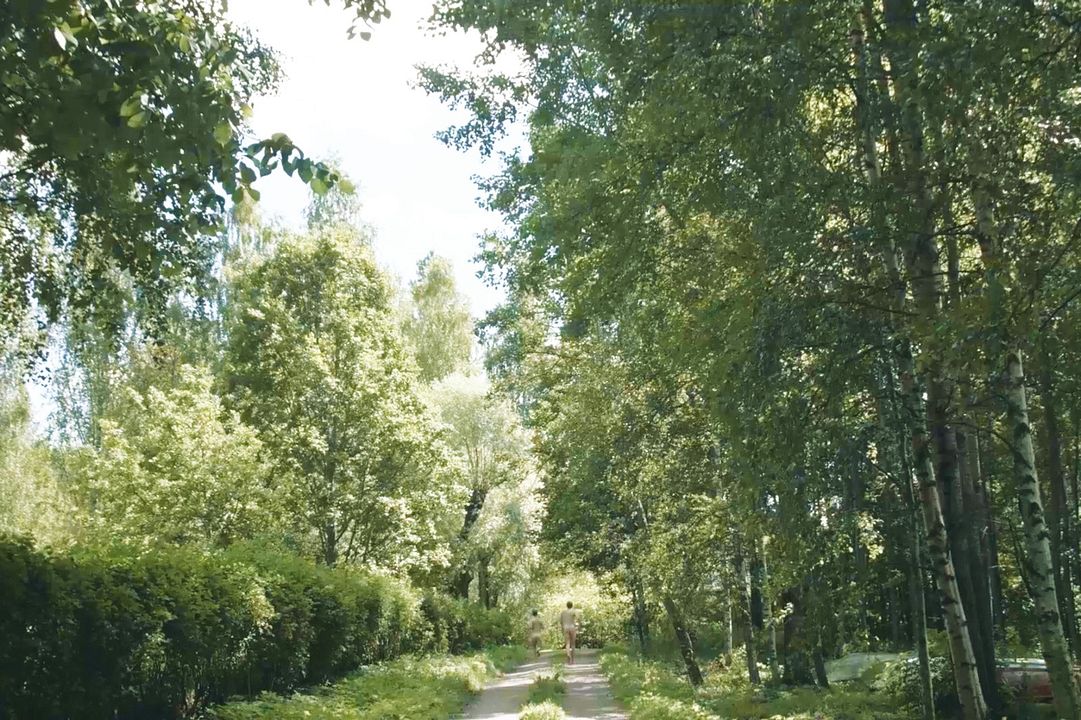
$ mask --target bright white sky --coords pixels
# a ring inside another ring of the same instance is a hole
[[[254,101],[253,128],[259,138],[285,131],[311,158],[324,159],[333,156],[358,187],[363,219],[375,228],[375,251],[381,264],[405,283],[414,277],[417,262],[432,250],[452,260],[460,290],[469,298],[473,315],[478,318],[501,301],[503,291],[486,286],[476,275],[481,266],[473,262],[480,233],[500,227],[500,217],[478,207],[473,175],[488,175],[496,169],[483,163],[479,153],[461,153],[438,142],[433,134],[463,118],[415,87],[417,64],[449,64],[468,68],[479,50],[480,38],[461,34],[436,36],[423,29],[432,7],[431,0],[394,0],[391,18],[372,28],[372,40],[347,39],[352,16],[340,8],[339,1],[309,3],[305,0],[229,0],[229,16],[279,52],[286,77],[276,94]],[[301,225],[309,191],[299,180],[280,172],[259,181],[261,213],[293,226]],[[44,388],[35,383],[28,385],[35,427],[43,432],[53,405]]]
[[[305,0],[229,0],[229,15],[239,24],[249,27],[263,42],[279,51],[286,78],[276,94],[254,102],[253,128],[260,137],[283,131],[312,158],[337,157],[342,168],[357,184],[364,219],[376,229],[375,250],[382,265],[406,282],[414,276],[417,262],[432,250],[452,260],[460,288],[470,299],[474,316],[481,316],[501,300],[502,291],[488,287],[475,276],[480,267],[471,260],[478,250],[478,234],[500,227],[499,217],[478,207],[473,175],[491,174],[495,168],[482,162],[478,152],[463,154],[438,142],[433,135],[463,117],[413,85],[418,64],[450,64],[469,67],[480,47],[479,38],[460,34],[436,36],[422,28],[431,12],[431,0],[398,0],[389,4],[393,17],[371,28],[371,41],[346,38],[352,17],[333,0],[330,9],[320,0],[311,5]],[[302,182],[280,173],[260,181],[262,213],[299,226],[308,197]]]

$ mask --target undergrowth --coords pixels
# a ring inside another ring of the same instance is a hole
[[[446,720],[462,710],[472,695],[483,688],[486,680],[499,672],[506,671],[522,661],[526,651],[517,647],[501,647],[468,656],[438,656],[422,658],[405,658],[367,668],[335,684],[307,693],[284,697],[266,693],[257,700],[231,703],[219,707],[210,715],[217,720],[382,720],[388,718],[408,718],[412,720]]]
[[[564,720],[566,716],[560,705],[552,701],[545,701],[540,703],[530,703],[523,707],[519,715],[519,720]]]
[[[683,677],[678,667],[665,662],[633,657],[623,649],[604,652],[601,661],[602,667],[610,681],[614,695],[627,707],[630,720],[766,720],[908,720],[910,715],[898,706],[896,698],[861,687],[839,687],[826,690],[811,687],[789,688],[753,687],[746,681],[741,664],[725,667],[717,663],[707,668],[705,684],[696,691]]]

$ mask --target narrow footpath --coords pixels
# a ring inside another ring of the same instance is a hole
[[[565,671],[565,679],[567,690],[564,702],[564,710],[569,720],[626,720],[626,716],[618,707],[610,692],[607,680],[600,669],[597,650],[579,650],[575,664],[566,666]]]
[[[580,650],[575,665],[566,665],[564,673],[566,692],[563,705],[568,720],[626,720],[626,715],[618,709],[599,666],[597,650]],[[538,658],[527,662],[488,685],[473,703],[466,708],[463,720],[516,720],[520,709],[527,699],[530,687],[536,675],[551,668],[551,660],[555,651],[546,651]]]

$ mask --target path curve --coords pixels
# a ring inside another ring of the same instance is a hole
[[[607,681],[600,669],[597,650],[578,650],[578,656],[575,664],[565,666],[564,677],[566,685],[566,693],[563,704],[568,720],[626,720],[626,716],[618,707],[611,695]],[[466,709],[462,720],[517,720],[520,709],[528,698],[529,690],[535,676],[543,671],[550,669],[554,651],[544,651],[540,658],[530,660],[488,685],[477,698]]]

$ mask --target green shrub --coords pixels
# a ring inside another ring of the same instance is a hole
[[[875,690],[893,696],[914,712],[921,706],[921,692],[918,660],[907,659],[886,664],[872,685]],[[948,715],[958,708],[957,698],[951,663],[946,657],[930,657],[930,663],[935,706],[939,713]]]
[[[293,556],[246,546],[215,554],[180,548],[165,548],[139,554],[127,548],[83,550],[64,556],[34,549],[27,541],[0,538],[0,594],[6,606],[0,624],[0,718],[156,719],[189,717],[229,696],[252,696],[262,691],[287,692],[299,686],[327,682],[359,667],[411,653],[448,649],[455,651],[506,642],[511,624],[504,615],[431,595],[424,602],[416,592],[398,580],[349,568],[328,569]],[[443,608],[433,615],[428,607]]]
[[[566,716],[560,705],[550,701],[546,701],[538,703],[532,703],[525,706],[521,710],[519,716],[519,720],[564,720]]]
[[[565,693],[565,684],[561,676],[561,672],[557,670],[550,674],[539,674],[535,676],[528,693],[527,704],[534,705],[549,703],[560,704]]]
[[[487,610],[478,605],[436,593],[428,593],[422,600],[420,610],[424,618],[427,637],[427,646],[438,652],[462,653],[481,649],[490,645],[501,645],[509,643],[513,634],[510,616],[502,612]]]
[[[611,650],[602,655],[601,664],[612,685],[613,692],[628,708],[630,720],[719,720],[724,717],[752,720],[903,720],[913,716],[905,708],[899,707],[895,697],[884,692],[873,692],[861,687],[837,687],[826,690],[810,687],[780,688],[751,687],[740,665],[725,667],[718,662],[708,666],[704,685],[696,690],[685,680],[677,666],[664,662],[632,657],[623,650]]]
[[[404,658],[365,669],[330,687],[322,688],[313,693],[283,697],[267,693],[257,700],[230,703],[214,709],[210,715],[217,720],[386,720],[392,718],[415,720],[444,720],[461,711],[471,695],[483,688],[486,679],[494,674],[497,668],[520,660],[524,653],[520,650],[509,652],[502,650],[466,657],[450,657]]]

